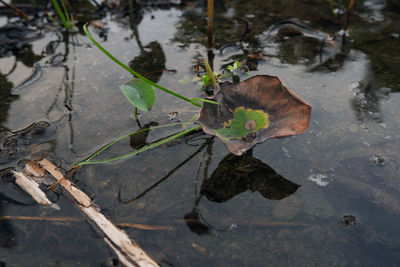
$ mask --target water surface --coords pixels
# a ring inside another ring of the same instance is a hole
[[[400,91],[399,15],[399,7],[389,1],[360,1],[354,8],[346,43],[341,43],[344,15],[334,15],[328,1],[295,1],[255,1],[219,1],[215,7],[215,38],[212,62],[215,70],[221,72],[226,64],[246,60],[249,55],[263,55],[250,75],[265,74],[279,76],[283,83],[313,107],[310,128],[303,135],[270,140],[254,148],[252,152],[241,158],[231,155],[220,141],[205,135],[194,135],[131,158],[108,164],[83,166],[70,178],[92,196],[96,204],[115,222],[167,226],[174,229],[153,231],[125,228],[129,235],[162,266],[336,266],[398,266],[400,262],[400,234],[398,226],[400,219],[400,183],[398,177],[400,162],[400,110]],[[17,53],[7,53],[0,58],[1,120],[3,150],[10,135],[18,139],[17,154],[2,161],[2,168],[18,168],[18,161],[31,156],[34,151],[43,151],[67,170],[113,139],[149,125],[170,123],[169,112],[178,112],[178,120],[188,120],[197,112],[196,108],[161,92],[157,92],[157,103],[150,113],[141,114],[139,124],[134,120],[132,107],[120,92],[119,86],[132,77],[104,56],[81,34],[62,34],[56,30],[46,30],[42,36]],[[101,19],[108,30],[102,43],[110,52],[138,71],[149,74],[151,79],[190,98],[204,96],[193,69],[200,57],[207,57],[206,1],[186,1],[179,5],[143,7],[129,22],[129,17],[110,13]],[[114,256],[100,236],[67,199],[54,193],[53,199],[61,206],[61,212],[40,207],[14,185],[11,177],[2,177],[0,211],[2,216],[68,217],[77,220],[64,222],[41,222],[18,220],[0,220],[0,260],[8,266],[68,266],[72,265],[95,266],[112,263]],[[178,131],[179,127],[151,131],[145,140],[137,138],[128,139],[115,146],[106,156],[127,151]],[[290,34],[270,33],[271,26],[288,19],[297,21],[319,31]],[[38,121],[48,121],[49,127],[43,135],[27,139],[16,132]],[[14,88],[31,75],[35,62],[42,66],[42,76],[32,84],[13,92]],[[323,38],[320,31],[334,36],[335,46]],[[53,53],[43,53],[52,41],[58,43]],[[99,41],[98,30],[89,27]],[[13,72],[7,75],[15,61],[16,66]],[[239,78],[246,79],[248,73],[243,73]]]

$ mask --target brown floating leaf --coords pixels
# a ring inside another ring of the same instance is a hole
[[[248,79],[236,85],[229,82],[220,83],[220,89],[216,94],[213,99],[221,104],[217,105],[205,102],[200,112],[200,116],[198,122],[207,134],[214,135],[221,139],[226,145],[230,152],[236,155],[241,155],[246,151],[258,143],[261,143],[271,138],[299,134],[304,132],[308,127],[311,115],[311,107],[300,98],[285,87],[278,77],[266,75],[259,75]]]

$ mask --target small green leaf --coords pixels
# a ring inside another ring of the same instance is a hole
[[[236,70],[239,70],[241,65],[239,61],[237,60],[236,60],[233,65],[228,65],[227,68],[228,71],[232,72]]]
[[[149,84],[142,80],[138,79],[134,79],[121,86],[121,90],[124,95],[134,106],[143,111],[149,111],[153,107],[155,100],[155,91],[153,87]]]
[[[235,68],[236,70],[240,68],[241,65],[239,61],[237,60],[236,60],[233,66],[234,66],[234,70]]]
[[[246,109],[243,107],[239,107],[234,110],[233,115],[233,119],[229,120],[230,121],[224,123],[224,127],[216,130],[215,132],[222,138],[228,140],[236,139],[240,139],[246,136],[251,133],[255,133],[262,129],[267,128],[269,124],[268,114],[261,110]]]
[[[210,85],[210,77],[206,74],[204,75],[202,75],[202,82],[204,86],[206,86]]]

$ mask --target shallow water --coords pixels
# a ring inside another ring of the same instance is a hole
[[[169,226],[170,230],[143,230],[125,228],[129,235],[158,262],[165,266],[335,266],[398,266],[400,262],[400,182],[398,176],[400,164],[400,96],[400,78],[399,28],[400,10],[384,1],[359,1],[353,10],[346,44],[342,46],[340,33],[344,16],[333,16],[328,0],[312,4],[307,1],[282,1],[271,3],[267,1],[224,1],[215,4],[215,44],[213,66],[218,71],[236,59],[245,60],[247,55],[265,54],[251,75],[266,74],[279,76],[283,83],[313,107],[310,128],[303,135],[269,140],[255,147],[250,155],[238,159],[233,157],[219,140],[197,134],[186,141],[178,141],[131,158],[107,164],[83,166],[72,177],[73,181],[92,196],[95,201],[114,222]],[[3,55],[0,59],[2,151],[15,149],[12,157],[2,158],[1,169],[18,167],[18,162],[36,152],[46,153],[66,170],[115,138],[137,130],[139,126],[133,117],[132,107],[120,92],[119,86],[132,77],[104,56],[81,34],[63,35],[55,30],[46,30],[43,35],[20,53]],[[192,69],[199,57],[207,57],[206,40],[206,2],[201,1],[172,6],[143,8],[132,23],[125,17],[109,14],[102,19],[108,30],[104,46],[118,58],[144,73],[151,73],[151,79],[188,97],[203,97],[201,86],[191,80],[196,76]],[[10,177],[2,177],[0,211],[1,216],[68,217],[77,221],[52,222],[21,220],[0,220],[0,261],[9,266],[62,266],[81,265],[86,266],[111,265],[114,256],[100,236],[67,199],[54,193],[53,198],[61,207],[61,212],[38,206],[14,185]],[[170,112],[178,112],[178,120],[189,120],[195,113],[197,108],[157,91],[157,103],[150,113],[141,114],[140,124],[168,124]],[[294,19],[335,37],[335,47],[317,32],[303,36],[267,34],[271,26],[284,19]],[[39,136],[16,132],[38,121],[48,121],[50,126]],[[30,85],[13,92],[14,88],[31,75],[35,62],[42,65],[42,75]],[[144,140],[124,140],[106,155],[129,151]],[[178,131],[179,127],[151,131],[146,139],[150,142]],[[60,42],[53,53],[42,53],[51,41]],[[250,33],[243,35],[246,24],[244,18],[252,25]],[[6,146],[11,140],[16,140],[16,146]],[[16,66],[13,72],[7,75],[15,61]],[[238,166],[245,166],[239,171],[232,171]],[[189,80],[186,84],[178,81]]]

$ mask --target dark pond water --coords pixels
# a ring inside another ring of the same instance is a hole
[[[167,4],[163,1],[139,7],[130,19],[127,7],[92,13],[97,7],[91,2],[72,2],[81,28],[84,22],[97,19],[105,23],[106,31],[88,27],[112,54],[151,79],[188,97],[204,97],[193,70],[199,58],[207,57],[216,71],[222,72],[225,66],[239,60],[251,67],[251,75],[266,74],[279,76],[284,84],[313,107],[310,128],[303,135],[268,140],[243,157],[233,157],[219,140],[197,134],[127,159],[108,164],[83,166],[70,178],[84,189],[114,222],[166,226],[170,230],[146,230],[125,228],[129,235],[161,265],[168,266],[400,266],[400,93],[400,7],[397,1],[356,0],[346,40],[342,42],[344,9],[333,1],[254,1],[215,1],[215,39],[213,53],[207,53],[206,1],[183,1],[179,4]],[[67,170],[113,139],[144,127],[171,123],[169,113],[178,112],[177,120],[188,120],[198,111],[195,107],[158,91],[156,105],[149,113],[141,114],[139,124],[134,120],[132,107],[118,89],[132,77],[93,47],[81,30],[67,34],[45,20],[43,11],[29,11],[37,16],[28,33],[10,37],[6,24],[15,26],[18,21],[8,9],[2,7],[0,21],[1,39],[10,38],[9,43],[0,47],[0,85],[1,169],[19,168],[18,162],[36,153],[44,153]],[[13,183],[13,178],[2,174],[0,184],[0,266],[111,266],[115,257],[101,237],[67,199],[54,192],[52,198],[61,208],[61,212],[39,206]],[[178,131],[180,127],[151,130],[148,136],[140,136],[123,141],[111,149],[105,157],[128,151]],[[56,222],[8,219],[3,216],[65,217],[71,220]],[[325,33],[334,35],[334,43],[329,41]],[[248,76],[245,71],[239,76],[243,80]]]

